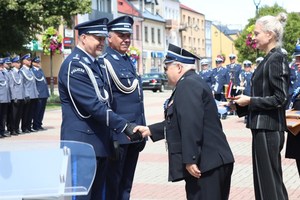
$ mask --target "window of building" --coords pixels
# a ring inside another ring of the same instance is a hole
[[[144,27],[145,41],[146,42],[148,42],[148,27]]]
[[[159,29],[157,29],[157,34],[158,44],[161,44],[161,30]]]
[[[135,36],[136,34],[136,40],[140,40],[139,33],[139,25],[136,25]]]
[[[152,43],[155,43],[155,35],[154,28],[151,28],[151,39]]]
[[[97,0],[96,2],[97,10],[103,12],[111,12],[111,0]]]

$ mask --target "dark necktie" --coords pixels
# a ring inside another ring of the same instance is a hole
[[[98,72],[99,70],[99,74],[102,78],[103,76],[101,69],[101,68],[97,59],[95,59],[94,62],[97,67]]]
[[[122,55],[122,57],[126,62],[127,60],[127,56],[126,55]]]

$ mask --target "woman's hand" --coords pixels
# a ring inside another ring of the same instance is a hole
[[[250,99],[252,98],[246,95],[239,95],[234,98],[234,102],[240,106],[244,107],[245,106],[249,105],[250,103]]]

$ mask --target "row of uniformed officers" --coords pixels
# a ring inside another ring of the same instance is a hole
[[[27,133],[44,130],[42,123],[47,100],[49,93],[48,86],[43,72],[41,68],[39,56],[32,59],[30,54],[26,54],[21,57],[20,56],[0,58],[0,138],[16,135],[23,133]]]
[[[236,63],[236,55],[234,54],[229,55],[230,63],[224,67],[222,66],[223,62],[223,58],[217,57],[215,61],[216,67],[212,69],[208,69],[209,63],[207,59],[202,59],[200,63],[202,69],[199,74],[206,82],[211,88],[216,100],[221,101],[226,101],[224,94],[225,93],[224,89],[224,85],[228,84],[231,82],[235,90],[233,90],[231,95],[235,96],[235,95],[243,93],[243,94],[250,95],[250,82],[253,71],[252,70],[252,62],[246,59],[243,63],[243,69],[240,64]],[[262,61],[262,56],[256,60],[256,64]]]

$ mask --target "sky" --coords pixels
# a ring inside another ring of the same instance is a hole
[[[235,28],[243,29],[248,22],[248,18],[252,18],[255,16],[256,8],[253,0],[180,0],[181,3],[205,15],[205,19],[212,21],[218,24],[227,25],[231,26]],[[284,8],[289,12],[300,12],[300,0],[261,0],[259,7],[264,5],[273,6],[276,2],[280,6]],[[259,0],[255,0],[255,2],[259,2]]]

